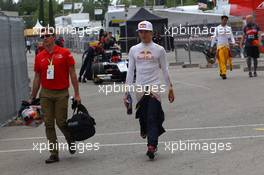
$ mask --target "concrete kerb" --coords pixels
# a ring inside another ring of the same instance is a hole
[[[258,66],[257,72],[258,71],[264,71],[264,66]],[[248,72],[248,67],[244,67],[244,72]],[[254,70],[253,66],[251,70]]]
[[[173,63],[170,63],[169,66],[181,66],[185,63],[183,62],[177,62]]]
[[[195,68],[199,67],[199,64],[184,64],[183,63],[182,68]]]
[[[208,64],[206,65],[201,65],[199,66],[201,70],[202,69],[207,69],[214,68],[218,68],[218,64]],[[241,65],[239,64],[234,64],[233,66],[233,70],[236,69],[240,69],[241,67]],[[230,69],[230,67],[228,64],[227,69]]]

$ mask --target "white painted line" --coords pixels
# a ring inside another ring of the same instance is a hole
[[[33,151],[33,149],[12,149],[10,150],[0,150],[0,153],[7,153],[20,152]]]
[[[264,126],[264,124],[249,124],[245,125],[233,125],[221,126],[205,127],[189,128],[185,128],[167,129],[167,131],[179,131],[194,130],[201,130],[216,129],[225,129],[234,128],[247,127],[251,127]]]
[[[214,138],[197,139],[190,139],[171,141],[160,141],[159,144],[162,144],[170,142],[197,142],[210,141],[214,141],[231,140],[247,139],[251,139],[264,138],[264,135],[254,135],[252,136],[246,136],[230,137]],[[144,145],[148,144],[145,142],[141,142],[139,143],[129,143],[113,144],[100,144],[100,147],[109,147],[126,146],[143,145]]]
[[[253,127],[264,126],[264,124],[250,124],[246,125],[238,125],[222,126],[205,127],[183,128],[167,129],[166,130],[166,131],[171,132],[175,131],[179,131],[196,130],[201,130],[218,129],[225,129],[234,128],[249,127]],[[125,132],[119,132],[107,133],[95,134],[98,136],[116,135],[132,134],[136,134],[140,132],[138,131],[129,131]]]
[[[207,90],[211,90],[211,88],[209,88],[209,87],[197,84],[190,83],[181,81],[174,81],[174,82],[185,85],[199,88],[206,89]]]
[[[219,129],[227,129],[236,128],[249,127],[253,127],[264,126],[264,124],[249,124],[245,125],[239,125],[221,126],[205,127],[187,128],[179,128],[171,129],[167,129],[165,130],[169,132],[180,131],[197,130],[202,130]],[[11,141],[18,141],[29,140],[46,139],[45,135],[40,137],[34,137],[16,138],[12,138],[0,139],[0,142]],[[123,131],[125,132],[120,132],[102,133],[97,134],[94,136],[103,136],[120,135],[133,134],[137,134],[140,132],[138,131]],[[58,136],[58,138],[62,138],[65,136]]]
[[[264,135],[253,135],[251,136],[244,136],[230,137],[208,138],[196,139],[192,139],[172,141],[160,141],[159,144],[164,144],[170,142],[181,142],[179,141],[186,142],[196,142],[213,141],[231,140],[252,139],[264,138]],[[99,147],[113,147],[126,146],[130,146],[145,145],[148,143],[144,142],[139,142],[137,143],[127,143],[109,144],[100,144]],[[6,153],[23,152],[31,151],[34,152],[38,152],[31,149],[11,149],[9,150],[0,150],[0,153]]]
[[[11,141],[16,141],[31,140],[44,139],[47,137],[42,136],[44,137],[31,137],[17,138],[12,138],[0,139],[0,142]],[[57,136],[59,138],[64,136]]]

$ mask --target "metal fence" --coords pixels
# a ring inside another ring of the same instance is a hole
[[[205,38],[193,38],[187,37],[185,38],[175,38],[174,42],[175,48],[174,53],[175,51],[175,59],[176,63],[183,64],[183,63],[188,64],[205,64],[207,63],[205,54],[203,53],[206,49],[210,43],[210,41],[207,37]]]
[[[98,37],[97,35],[90,35],[82,37],[81,37],[77,34],[65,34],[63,35],[62,35],[65,41],[65,47],[70,49],[72,51],[76,53],[83,53],[88,47],[88,43],[96,41]]]
[[[0,118],[0,125],[2,125],[8,120],[15,116],[20,106],[21,100],[28,98],[29,92],[29,81],[27,67],[27,63],[25,51],[24,29],[24,25],[23,21],[19,18],[13,17],[8,17],[1,14],[0,15],[0,68],[0,109],[1,113]]]

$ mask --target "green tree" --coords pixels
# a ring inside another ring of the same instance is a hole
[[[83,5],[84,9],[83,12],[85,13],[89,13],[90,19],[90,20],[94,20],[95,18],[94,10],[96,7],[95,3],[97,3],[93,0],[84,0]]]
[[[38,12],[39,16],[38,14],[38,19],[40,22],[40,24],[44,26],[45,25],[44,14],[44,1],[43,0],[39,0],[39,14]]]
[[[81,1],[83,2],[84,11],[82,12],[87,13],[89,13],[91,21],[95,19],[94,10],[99,8],[103,10],[103,15],[107,12],[108,8],[108,7],[112,2],[112,0],[85,0]]]
[[[109,4],[110,5],[112,1],[113,0],[97,0],[98,5],[97,3],[97,5],[103,9],[103,14],[105,14],[107,12]]]
[[[47,0],[43,0],[44,18],[43,17],[44,21],[43,19],[44,23],[43,26],[46,26],[49,21],[49,1]],[[62,15],[63,11],[62,8],[63,8],[62,4],[58,4],[58,2],[53,0],[52,3],[53,1],[53,11],[54,17],[61,15]],[[38,5],[38,8],[34,11],[33,16],[31,20],[33,21],[32,24],[33,25],[27,25],[25,26],[31,27],[35,25],[37,20],[39,19],[39,11],[40,9]]]
[[[18,11],[19,5],[19,3],[14,3],[13,1],[7,0],[0,0],[0,9],[6,11]]]
[[[34,0],[21,0],[20,7],[20,14],[23,15],[31,15],[35,12],[38,7],[38,1]]]
[[[33,18],[35,10],[36,11],[38,7],[38,1],[34,0],[21,0],[19,3],[19,9],[18,7],[19,15],[22,16],[25,22],[25,27],[28,28],[32,27],[34,24]]]
[[[139,7],[143,7],[144,5],[144,0],[119,0],[118,3],[119,4],[125,4],[127,6],[131,5],[135,5]],[[146,5],[148,6],[152,6],[154,2],[154,0],[146,0]]]
[[[131,0],[131,5],[135,5],[141,7],[145,6],[144,5],[144,0]],[[148,2],[148,1],[147,0],[147,2]]]
[[[173,7],[183,5],[196,5],[197,4],[197,0],[165,0],[165,6],[168,7]],[[182,1],[183,4],[181,4]]]
[[[49,18],[49,24],[51,27],[55,27],[54,10],[53,12],[53,1],[51,0],[49,0],[49,16],[48,14]]]
[[[132,5],[131,0],[120,0],[116,2],[118,3],[116,4],[123,4],[127,7],[129,7],[129,5]]]
[[[119,4],[125,4],[127,6],[131,5],[135,5],[139,7],[145,6],[144,5],[144,0],[119,0],[118,3]],[[173,7],[181,5],[181,0],[168,0],[164,0],[166,8],[167,7]],[[183,1],[183,5],[192,5],[197,4],[197,0],[182,0]],[[154,2],[154,0],[146,0],[146,5],[148,6],[152,6]]]

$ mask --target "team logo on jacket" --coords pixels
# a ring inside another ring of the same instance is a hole
[[[62,54],[58,54],[57,53],[56,58],[61,59],[63,58]]]
[[[139,60],[153,60],[154,58],[151,52],[152,51],[146,50],[142,51],[141,51],[137,57]]]

